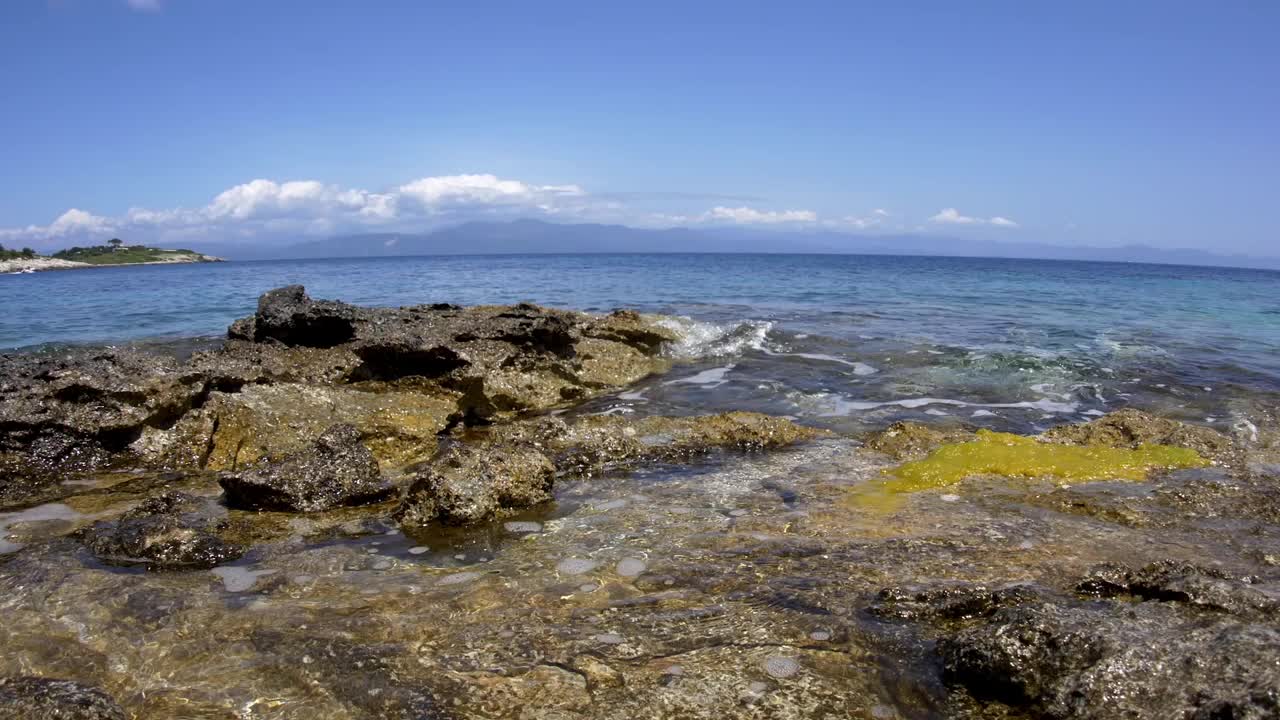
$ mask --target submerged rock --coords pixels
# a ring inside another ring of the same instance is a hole
[[[169,492],[147,500],[115,521],[96,523],[85,532],[85,544],[100,560],[114,564],[144,564],[150,569],[162,570],[207,568],[240,557],[244,549],[219,537],[218,532],[225,528],[225,512],[220,512],[207,501],[182,492]]]
[[[669,417],[655,416],[634,420],[612,415],[587,417],[567,427],[565,432],[549,439],[558,467],[564,473],[589,474],[645,463],[662,462],[682,462],[717,451],[755,452],[776,449],[820,437],[823,431],[799,425],[787,419],[750,412],[732,412],[717,415],[686,417]]]
[[[1136,449],[1143,445],[1160,445],[1190,449],[1207,458],[1224,463],[1238,461],[1238,449],[1230,438],[1207,427],[1192,425],[1154,416],[1135,409],[1122,409],[1085,424],[1059,426],[1048,431],[1041,436],[1045,441],[1064,444]]]
[[[461,445],[450,448],[428,465],[414,480],[396,514],[398,520],[407,526],[421,526],[437,520],[449,524],[464,524],[495,518],[508,511],[532,506],[550,500],[556,469],[549,459],[534,447],[513,443],[486,443],[478,445]]]
[[[886,455],[897,461],[913,460],[921,458],[931,451],[944,444],[964,442],[972,438],[972,432],[959,428],[936,428],[912,421],[902,421],[894,423],[887,428],[872,433],[865,439],[865,446],[869,449]]]
[[[0,720],[125,720],[126,715],[122,708],[109,696],[100,690],[74,681],[25,676],[21,677],[0,677]]]
[[[920,623],[942,635],[937,644],[945,681],[968,698],[1033,712],[1033,716],[1064,719],[1264,718],[1280,713],[1280,632],[1276,629],[1277,605],[1245,581],[1186,563],[1166,561],[1135,570],[1115,565],[1096,568],[1075,586],[1091,597],[1127,597],[1080,602],[1031,585],[992,590],[981,586],[954,585],[920,590],[888,589],[880,593],[870,611],[884,619]]]
[[[438,520],[451,524],[463,524],[487,520],[550,500],[556,475],[589,475],[607,470],[619,470],[648,462],[681,462],[718,450],[754,451],[778,448],[818,436],[820,432],[782,419],[754,413],[740,412],[688,418],[651,417],[633,421],[612,416],[589,416],[570,423],[551,417],[496,426],[467,438],[419,468],[414,481],[395,516],[405,525],[419,526]]]
[[[377,461],[361,441],[359,432],[353,426],[340,424],[327,429],[310,448],[275,461],[267,460],[238,473],[226,473],[218,477],[229,505],[243,509],[311,512],[384,501],[393,495],[394,487],[382,478]]]

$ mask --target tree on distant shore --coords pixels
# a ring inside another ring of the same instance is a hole
[[[113,238],[107,243],[114,249],[118,249],[123,245],[123,241],[118,238]]]

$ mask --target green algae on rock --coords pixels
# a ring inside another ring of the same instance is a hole
[[[885,479],[855,494],[854,504],[887,507],[894,505],[894,496],[952,486],[969,477],[988,475],[1012,478],[1052,478],[1061,482],[1074,483],[1105,480],[1144,480],[1150,471],[1204,467],[1210,463],[1193,449],[1168,445],[1140,444],[1132,448],[1113,447],[1109,445],[1067,445],[1045,442],[1033,437],[979,430],[972,441],[943,445],[923,459],[905,463],[887,473]]]

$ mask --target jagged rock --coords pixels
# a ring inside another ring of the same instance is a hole
[[[0,452],[22,453],[34,472],[85,472],[99,469],[110,462],[112,454],[125,449],[147,426],[159,426],[174,422],[198,402],[204,391],[202,384],[193,381],[175,359],[122,348],[0,355]]]
[[[126,715],[122,708],[108,695],[100,690],[73,681],[25,676],[21,677],[0,677],[0,720],[125,720]]]
[[[1188,448],[1194,450],[1204,457],[1225,464],[1238,462],[1239,451],[1230,438],[1209,428],[1187,424],[1154,416],[1135,409],[1122,409],[1085,424],[1059,426],[1048,431],[1040,437],[1046,441],[1079,445],[1103,445],[1112,447],[1135,448],[1142,444],[1157,444]]]
[[[1091,599],[1085,603],[1032,586],[1015,586],[993,590],[982,586],[950,585],[920,590],[888,589],[881,592],[868,610],[880,618],[924,624],[927,633],[941,634],[937,647],[947,684],[964,692],[953,698],[957,715],[975,716],[969,702],[998,703],[990,715],[1002,717],[1000,705],[1043,718],[1109,720],[1161,720],[1165,718],[1270,718],[1280,711],[1280,638],[1275,601],[1251,586],[1252,578],[1237,579],[1219,571],[1168,560],[1133,570],[1116,564],[1097,567],[1074,586]]]
[[[1076,585],[1079,592],[1102,597],[1132,596],[1146,600],[1157,600],[1182,603],[1200,608],[1228,613],[1239,616],[1254,613],[1280,615],[1280,602],[1268,596],[1251,586],[1252,578],[1235,578],[1220,570],[1202,567],[1188,563],[1169,560],[1149,564],[1135,571],[1115,563],[1096,567]]]
[[[239,557],[245,550],[220,538],[217,533],[225,525],[225,512],[205,500],[180,492],[169,492],[147,500],[115,521],[96,523],[86,531],[85,543],[99,559],[112,564],[144,564],[150,569],[162,570],[207,568]]]
[[[995,588],[967,585],[955,585],[934,588],[916,589],[895,587],[881,590],[875,601],[868,609],[873,615],[901,620],[924,621],[957,621],[989,616],[1002,608],[1021,605],[1037,600],[1040,596],[1035,588],[1024,585]]]
[[[690,417],[650,417],[634,420],[612,415],[587,417],[568,427],[564,433],[550,439],[556,453],[556,465],[565,473],[591,474],[605,469],[652,462],[680,462],[718,450],[733,450],[749,452],[775,449],[818,437],[822,432],[793,423],[787,419],[749,412],[731,412],[717,415]]]
[[[436,451],[438,433],[444,429],[457,411],[456,394],[442,391],[435,393],[385,389],[370,391],[357,386],[337,386],[284,383],[250,386],[237,393],[214,393],[204,407],[167,431],[167,438],[149,437],[157,449],[150,452],[158,459],[168,457],[179,467],[199,467],[212,470],[239,470],[266,457],[301,451],[327,428],[339,423],[354,426],[381,466],[389,470],[428,458]]]
[[[359,432],[353,426],[340,424],[327,429],[311,447],[277,460],[265,460],[239,473],[224,473],[219,478],[229,505],[243,509],[306,512],[322,511],[340,507],[378,502],[391,498],[395,488],[381,477],[377,461],[361,441]]]
[[[909,421],[894,422],[887,428],[872,433],[866,438],[865,445],[868,449],[887,455],[897,461],[919,459],[941,445],[971,440],[973,436],[971,432],[960,428],[936,428]]]
[[[965,630],[939,644],[947,678],[980,698],[1033,709],[1048,718],[1128,719],[1274,717],[1280,710],[1280,633],[1271,625],[1222,620],[1206,622],[1181,616],[1172,606],[1143,602],[1136,606],[1112,605],[1103,610],[1042,604],[1000,610],[986,623]]]
[[[229,344],[224,354],[245,353],[244,345],[278,344],[290,348],[318,348],[335,354],[333,366],[349,381],[371,380],[392,382],[406,378],[425,378],[462,393],[462,412],[477,419],[491,419],[556,406],[610,388],[628,384],[667,367],[657,355],[661,344],[675,335],[635,314],[617,313],[604,318],[524,304],[510,307],[484,306],[465,309],[443,304],[394,308],[361,308],[334,301],[312,300],[299,285],[265,293],[253,318],[237,321],[228,332],[233,339],[252,341]]]
[[[497,517],[507,511],[531,506],[550,500],[556,468],[545,455],[534,447],[517,443],[484,443],[476,445],[460,445],[449,448],[417,476],[396,513],[397,520],[408,526],[421,526],[437,520],[449,524],[467,524]]]
[[[488,520],[508,512],[550,500],[553,481],[557,474],[585,475],[652,462],[680,462],[717,450],[755,451],[778,448],[817,436],[819,432],[780,418],[741,412],[689,418],[651,417],[633,421],[613,416],[590,416],[569,424],[553,416],[511,423],[475,432],[422,467],[395,516],[406,526],[420,526],[437,520],[454,525]]]

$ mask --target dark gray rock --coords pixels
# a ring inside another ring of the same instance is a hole
[[[1020,585],[998,588],[958,584],[949,586],[920,589],[896,587],[881,590],[875,601],[868,609],[873,615],[887,618],[916,621],[961,621],[990,616],[1002,608],[1018,606],[1037,601],[1040,597],[1040,592],[1031,586]]]
[[[0,677],[0,720],[125,720],[126,715],[122,708],[108,695],[100,690],[72,681],[27,676],[23,677]]]
[[[1207,622],[1186,616],[1175,606],[1159,603],[1141,603],[1135,606],[1065,607],[1046,603],[999,610],[987,621],[939,643],[948,681],[963,686],[975,697],[1031,709],[1048,718],[1130,719],[1275,717],[1280,708],[1280,632],[1271,624],[1243,623],[1227,618]]]
[[[179,492],[169,492],[146,500],[114,522],[97,522],[85,532],[85,545],[102,561],[113,564],[141,564],[152,570],[197,569],[210,567],[239,557],[245,550],[220,538],[217,533],[225,526],[225,512],[209,501]]]
[[[277,460],[267,460],[239,473],[226,473],[218,477],[229,505],[242,509],[305,512],[323,511],[339,507],[374,503],[389,499],[394,494],[394,487],[383,479],[374,456],[362,442],[358,431],[352,426],[339,424],[327,429],[310,448]]]
[[[952,698],[952,715],[986,718],[981,704],[991,705],[991,714],[1027,712],[1032,716],[1070,720],[1162,720],[1166,718],[1275,718],[1280,707],[1280,636],[1275,605],[1247,579],[1181,562],[1163,561],[1134,570],[1116,564],[1097,567],[1074,586],[1090,599],[1056,596],[1050,590],[1026,586],[993,589],[970,585],[950,585],[920,590],[888,589],[881,592],[868,610],[883,619],[921,623],[928,634],[939,636],[937,646],[946,683],[957,691]]]
[[[1223,612],[1238,616],[1280,614],[1280,602],[1252,587],[1253,577],[1237,578],[1220,570],[1202,567],[1184,562],[1168,560],[1149,564],[1137,570],[1114,564],[1098,566],[1076,585],[1080,593],[1102,597],[1131,596],[1143,599],[1182,603],[1203,609]]]

